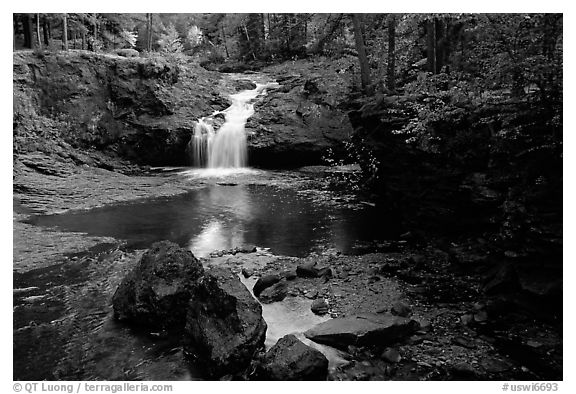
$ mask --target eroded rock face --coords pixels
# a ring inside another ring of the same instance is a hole
[[[419,326],[418,322],[410,319],[389,314],[364,314],[356,316],[332,319],[315,326],[304,333],[305,336],[315,342],[342,348],[351,345],[357,346],[380,345],[389,344],[397,341],[409,336],[418,330]]]
[[[261,380],[274,380],[291,381],[314,380],[326,380],[328,369],[328,360],[321,352],[306,345],[291,334],[283,337],[267,352],[262,363],[258,366],[256,374],[257,378]]]
[[[226,269],[215,268],[207,272],[205,276],[200,279],[189,304],[186,320],[184,348],[191,360],[195,362],[211,376],[216,377],[234,373],[240,371],[248,366],[253,356],[264,344],[267,326],[262,316],[262,308],[234,273]]]
[[[317,89],[317,82],[323,79],[318,77],[306,78],[299,76],[295,76],[279,80],[281,87],[271,92],[255,105],[255,114],[247,121],[246,130],[249,136],[249,158],[251,165],[285,167],[318,164],[322,162],[322,155],[326,153],[327,149],[339,150],[346,139],[352,134],[353,130],[346,112],[337,108],[338,101],[342,97],[334,98],[329,92]]]
[[[177,244],[167,241],[162,241],[156,243],[144,254],[134,270],[125,277],[113,296],[114,317],[121,321],[125,321],[148,327],[164,329],[178,329],[184,326],[187,307],[194,287],[197,281],[204,273],[203,267],[190,251],[180,248]]]

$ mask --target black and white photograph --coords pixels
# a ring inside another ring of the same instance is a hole
[[[13,13],[12,105],[12,256],[12,294],[12,377],[6,392],[194,392],[194,381],[379,381],[381,393],[394,382],[419,382],[419,392],[432,382],[468,382],[461,388],[472,393],[476,384],[492,384],[487,392],[526,391],[563,391],[564,370],[563,127],[564,13],[552,12],[399,12],[382,3],[360,13],[327,4],[324,12],[270,12],[273,5],[228,13],[226,7],[198,13],[191,2],[182,12],[100,13],[49,12]],[[74,11],[83,7],[71,5],[53,11]],[[133,4],[134,11],[148,11],[144,5]]]

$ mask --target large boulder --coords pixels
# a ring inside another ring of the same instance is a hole
[[[257,368],[256,375],[258,379],[265,380],[299,381],[308,380],[326,380],[328,369],[328,360],[321,352],[306,345],[291,334],[283,337],[265,354],[263,361]]]
[[[209,271],[199,281],[189,305],[185,330],[184,347],[187,354],[198,366],[211,376],[216,377],[239,372],[249,365],[255,353],[262,348],[264,344],[267,326],[263,318],[261,305],[254,299],[249,291],[234,273],[226,269],[216,268]]]
[[[134,269],[122,280],[113,297],[114,317],[119,320],[131,322],[146,327],[165,329],[184,328],[186,312],[193,288],[198,280],[204,273],[202,265],[189,250],[183,249],[176,244],[168,241],[162,241],[154,244],[142,257]]]
[[[419,329],[419,323],[414,320],[389,314],[363,314],[355,316],[331,319],[315,326],[304,333],[305,336],[315,342],[341,348],[345,348],[349,345],[359,346],[378,345],[385,345],[393,343],[409,336]]]

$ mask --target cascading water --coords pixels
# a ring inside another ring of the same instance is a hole
[[[216,132],[210,123],[203,118],[199,119],[190,143],[190,151],[192,155],[192,162],[195,167],[222,168],[239,168],[247,166],[247,140],[245,132],[245,126],[247,119],[254,114],[253,100],[260,95],[265,94],[268,88],[273,88],[279,86],[276,82],[264,84],[258,84],[255,89],[243,91],[230,96],[232,102],[231,106],[222,112],[225,116],[225,122]]]
[[[190,142],[193,166],[198,167],[202,167],[207,163],[208,151],[210,148],[210,143],[214,135],[214,130],[211,124],[205,122],[203,117],[196,123],[194,134]]]

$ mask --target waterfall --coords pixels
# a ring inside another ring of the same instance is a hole
[[[203,118],[199,119],[195,127],[195,131],[189,144],[193,165],[197,167],[220,168],[241,168],[247,166],[247,140],[245,132],[245,126],[247,119],[254,114],[254,105],[252,101],[259,96],[266,93],[266,89],[279,86],[277,83],[257,84],[256,89],[246,90],[230,96],[231,106],[222,112],[225,117],[225,122],[216,132],[210,123]]]
[[[208,151],[210,148],[210,143],[214,135],[214,130],[211,124],[205,122],[203,117],[197,123],[192,137],[189,144],[190,150],[192,156],[193,166],[198,167],[202,167],[207,161],[208,155]]]

